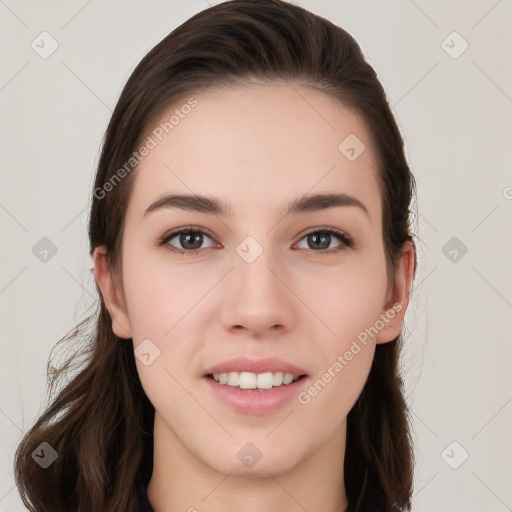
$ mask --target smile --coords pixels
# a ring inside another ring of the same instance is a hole
[[[285,373],[280,371],[274,372],[268,372],[261,373],[243,372],[234,372],[214,373],[209,375],[210,378],[221,384],[242,389],[257,390],[267,390],[275,387],[286,386],[299,379],[301,377],[290,373]]]

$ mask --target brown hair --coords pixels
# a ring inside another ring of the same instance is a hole
[[[90,251],[101,245],[106,246],[114,277],[121,263],[120,245],[125,215],[134,175],[131,171],[106,192],[104,186],[130,159],[151,124],[166,107],[210,87],[241,86],[255,80],[290,83],[319,90],[334,97],[360,114],[367,124],[377,160],[383,212],[382,229],[389,280],[393,279],[397,257],[404,242],[410,239],[410,207],[415,185],[404,154],[403,141],[375,71],[365,60],[359,46],[350,34],[332,23],[297,6],[278,0],[232,0],[201,11],[169,34],[142,59],[125,85],[106,131],[96,177],[89,224]],[[80,356],[83,360],[76,372],[59,391],[31,429],[24,436],[17,450],[15,464],[16,481],[25,505],[32,511],[45,512],[136,511],[138,507],[134,488],[138,482],[147,482],[152,462],[154,409],[143,391],[136,369],[132,344],[113,334],[111,320],[100,292],[101,306],[59,342],[86,340],[85,350],[72,356],[59,368],[49,373],[50,390],[68,374]],[[401,335],[391,342],[377,345],[371,370],[362,392],[348,416],[345,461],[345,483],[349,504],[354,505],[366,474],[383,495],[386,511],[410,510],[413,478],[413,455],[408,412],[397,362],[403,340]],[[43,470],[30,455],[43,442],[48,442],[58,453],[58,457],[49,468]],[[85,328],[93,324],[93,333],[86,333]]]

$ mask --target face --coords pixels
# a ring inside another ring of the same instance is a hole
[[[169,119],[180,105],[173,105],[147,133],[156,144],[138,166],[127,210],[122,243],[122,292],[127,309],[108,299],[116,335],[133,339],[141,382],[156,411],[155,426],[169,446],[222,473],[262,475],[287,471],[316,454],[342,449],[346,417],[361,392],[370,369],[376,343],[389,341],[398,335],[406,303],[397,304],[395,289],[388,281],[382,236],[381,202],[375,161],[366,127],[358,114],[321,92],[268,84],[197,94],[195,107],[185,110],[168,134],[151,131]],[[279,370],[297,380],[261,390],[249,388],[280,384]],[[171,195],[190,195],[194,201],[164,199]],[[218,210],[206,201],[198,202],[198,195],[217,201]],[[315,195],[337,195],[335,199],[313,200]],[[262,457],[252,466],[247,456]]]

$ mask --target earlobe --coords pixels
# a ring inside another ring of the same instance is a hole
[[[416,260],[415,251],[415,245],[413,241],[406,241],[403,245],[397,262],[394,282],[389,290],[387,303],[381,315],[382,320],[385,324],[384,328],[380,330],[376,338],[376,344],[385,343],[394,340],[400,333],[409,302],[412,283],[415,271]]]
[[[94,249],[92,257],[94,265],[94,277],[105,304],[112,320],[112,330],[118,337],[128,339],[132,337],[130,325],[126,312],[121,300],[119,291],[114,281],[108,260],[107,249],[103,246],[99,246]]]

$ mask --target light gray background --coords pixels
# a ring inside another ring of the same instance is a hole
[[[417,460],[413,511],[473,511],[500,512],[512,509],[512,387],[510,367],[512,352],[511,327],[512,299],[511,242],[512,194],[511,151],[512,131],[512,1],[304,0],[298,3],[344,27],[356,38],[384,85],[405,140],[408,158],[418,183],[419,267],[411,306],[406,318],[409,334],[403,359],[408,399],[413,412]],[[204,1],[30,1],[0,0],[0,49],[1,167],[0,210],[1,239],[0,304],[2,318],[0,390],[0,512],[24,510],[12,480],[12,457],[19,438],[38,414],[46,393],[46,362],[53,344],[79,321],[85,308],[95,302],[86,232],[89,198],[103,133],[124,83],[140,59],[172,29],[209,4]],[[45,30],[58,42],[58,49],[45,60],[30,47]],[[43,237],[48,237],[59,251],[45,263],[34,255],[31,248]],[[470,46],[455,59],[464,42],[451,32],[457,31]],[[460,247],[445,244],[456,236]],[[460,242],[469,250],[462,256]]]

